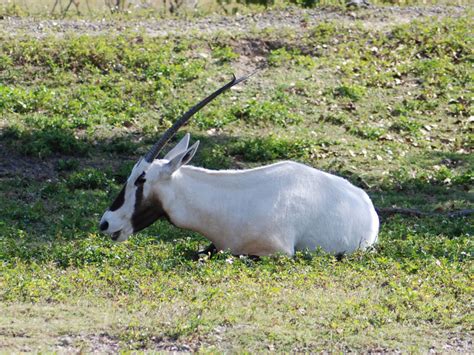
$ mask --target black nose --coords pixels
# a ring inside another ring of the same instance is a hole
[[[109,223],[106,221],[105,221],[101,223],[99,227],[101,231],[104,231],[108,229],[109,227]]]

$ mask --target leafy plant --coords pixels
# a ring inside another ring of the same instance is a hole
[[[354,85],[343,85],[336,87],[333,92],[335,97],[346,97],[354,101],[357,101],[361,99],[365,94],[365,90],[363,87]]]
[[[308,159],[315,152],[317,145],[305,139],[291,140],[284,139],[272,136],[261,138],[255,138],[247,140],[243,140],[235,143],[229,148],[230,154],[239,156],[245,160],[250,162],[265,161],[270,161],[278,159],[300,159],[304,158]]]
[[[275,101],[265,101],[252,99],[247,102],[245,106],[241,107],[233,106],[231,112],[237,119],[256,125],[263,125],[271,123],[281,126],[285,126],[291,124],[301,123],[302,117],[290,111],[288,107],[283,103]]]
[[[212,56],[217,59],[221,62],[223,63],[232,61],[238,58],[240,56],[229,46],[217,46],[212,48]]]
[[[87,168],[81,171],[73,172],[67,179],[67,186],[72,189],[94,189],[105,188],[110,183],[105,173],[92,168]]]
[[[313,58],[307,55],[301,54],[300,50],[296,49],[288,50],[285,48],[280,48],[271,51],[268,57],[268,61],[269,65],[277,67],[286,65],[295,65],[310,68],[314,67],[315,65]]]
[[[423,125],[415,120],[417,119],[411,119],[405,116],[401,116],[391,125],[390,129],[394,130],[398,132],[408,132],[417,135],[422,126]]]

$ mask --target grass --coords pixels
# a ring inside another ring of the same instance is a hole
[[[469,14],[456,18],[417,21],[378,30],[336,21],[327,21],[282,39],[277,29],[214,37],[175,34],[162,38],[136,34],[32,38],[0,34],[0,93],[2,168],[0,182],[0,348],[6,351],[136,350],[263,351],[415,351],[472,351],[472,283],[473,217],[392,217],[383,219],[378,245],[371,252],[353,254],[340,261],[321,252],[300,253],[293,258],[277,255],[257,261],[224,253],[194,262],[192,253],[207,244],[202,237],[160,221],[123,244],[115,244],[97,232],[99,218],[117,193],[135,161],[180,112],[225,81],[236,68],[254,67],[254,54],[241,52],[241,46],[250,42],[269,44],[262,57],[266,67],[252,80],[214,102],[184,129],[202,142],[194,164],[216,169],[258,166],[280,159],[293,159],[345,177],[368,191],[377,207],[409,207],[427,211],[472,208],[473,165],[472,144],[472,32]]]

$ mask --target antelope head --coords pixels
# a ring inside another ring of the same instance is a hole
[[[152,147],[144,157],[140,158],[133,168],[124,186],[114,201],[101,218],[99,227],[102,232],[109,234],[114,241],[126,241],[130,235],[147,227],[160,218],[167,218],[166,212],[163,208],[153,186],[164,179],[169,179],[172,174],[183,165],[190,161],[197,149],[199,141],[189,147],[189,134],[185,135],[179,143],[161,159],[156,159],[169,139],[173,137],[181,126],[182,126],[197,112],[220,94],[250,77],[254,73],[238,79],[234,78],[228,83],[204,99],[188,111],[168,129]]]

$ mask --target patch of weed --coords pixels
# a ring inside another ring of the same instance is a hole
[[[287,50],[286,48],[279,48],[271,51],[268,57],[268,61],[269,65],[277,67],[286,65],[295,65],[304,67],[308,68],[312,68],[316,65],[312,57],[307,55],[302,54],[298,49]]]
[[[57,164],[56,169],[59,171],[72,171],[77,170],[77,169],[79,166],[79,161],[75,159],[60,159]]]
[[[94,189],[105,188],[110,183],[105,173],[92,168],[87,168],[81,171],[73,172],[67,179],[67,186],[72,189]]]
[[[223,63],[230,62],[240,57],[239,56],[230,46],[217,46],[212,48],[212,56],[220,62]]]
[[[300,159],[307,160],[312,158],[320,145],[326,142],[322,142],[312,141],[305,139],[290,140],[272,136],[261,138],[255,138],[247,140],[243,140],[233,143],[229,149],[231,155],[238,156],[246,161],[252,162],[265,161],[269,161],[285,159]]]
[[[76,137],[73,131],[57,129],[42,130],[28,131],[23,128],[17,126],[15,127],[7,127],[2,134],[9,140],[11,144],[17,147],[16,150],[21,154],[43,158],[56,154],[62,154],[79,156],[83,156],[87,154],[89,147],[83,140]]]
[[[251,99],[242,107],[233,106],[231,113],[239,120],[256,125],[275,124],[281,126],[285,126],[298,123],[302,121],[302,117],[298,114],[291,111],[285,103],[274,101],[264,101],[255,99]]]
[[[355,85],[343,85],[336,87],[333,91],[334,97],[346,97],[354,101],[357,101],[362,98],[365,94],[365,90],[363,87]]]

